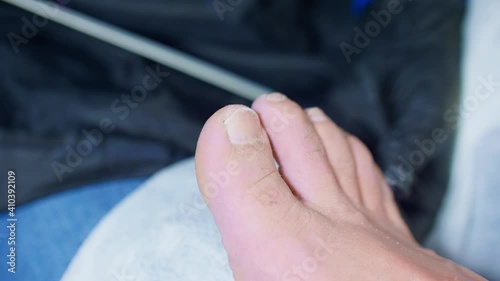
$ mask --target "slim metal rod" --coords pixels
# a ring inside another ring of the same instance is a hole
[[[83,33],[100,40],[121,48],[138,55],[164,65],[168,67],[218,87],[241,97],[252,100],[263,94],[273,92],[272,90],[222,68],[190,55],[150,39],[70,9],[60,5],[45,1],[25,0],[0,0],[8,3]]]

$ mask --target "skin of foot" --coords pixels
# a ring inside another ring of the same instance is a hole
[[[250,108],[240,105],[230,105],[219,110],[206,122],[199,139],[196,154],[196,172],[200,190],[216,221],[236,281],[370,280],[485,280],[474,273],[421,247],[415,240],[401,217],[391,192],[369,151],[361,141],[340,129],[318,107],[305,110],[282,94],[269,94],[258,98]]]

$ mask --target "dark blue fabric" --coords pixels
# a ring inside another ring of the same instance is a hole
[[[416,166],[407,163],[422,148],[414,141],[428,139],[434,129],[453,127],[455,115],[444,121],[443,113],[457,103],[459,80],[459,61],[463,7],[463,0],[400,0],[405,12],[391,18],[391,24],[383,28],[376,38],[361,34],[372,20],[369,11],[381,12],[392,0],[374,1],[365,8],[364,17],[353,20],[350,7],[365,7],[365,1],[245,0],[237,7],[216,8],[205,0],[155,0],[133,1],[72,0],[67,3],[68,7],[181,50],[286,94],[304,107],[319,106],[340,126],[366,143],[396,192],[400,205],[415,236],[420,240],[430,228],[447,185],[449,161],[453,145],[451,135],[447,145],[438,146],[432,157],[426,157]],[[17,55],[8,37],[0,41],[0,99],[0,171],[14,170],[18,174],[17,184],[22,187],[17,195],[20,204],[69,188],[118,178],[148,176],[165,166],[193,154],[199,133],[206,120],[218,109],[229,104],[251,104],[251,102],[170,69],[159,69],[171,74],[140,102],[124,103],[121,95],[130,96],[132,90],[143,83],[148,68],[156,69],[154,63],[115,47],[54,23],[48,23],[26,44],[21,43]],[[96,130],[105,119],[110,119],[115,127],[79,165],[71,164],[61,183],[54,171],[52,163],[70,164],[67,151],[90,141],[82,131]],[[0,34],[20,34],[26,29],[25,18],[31,21],[32,15],[0,1]],[[6,188],[0,188],[0,198],[7,198]],[[6,208],[6,200],[0,200],[0,207]],[[236,5],[236,1],[215,1]],[[360,36],[367,38],[360,43]]]
[[[352,15],[359,17],[363,15],[366,11],[367,7],[374,1],[372,0],[352,0],[351,7],[351,11]]]
[[[16,224],[16,274],[8,273],[7,257],[10,246],[6,245],[9,233],[7,227],[7,213],[0,214],[0,281],[24,281],[28,280],[39,281],[45,281],[60,280],[66,268],[82,243],[90,232],[103,216],[132,191],[143,183],[146,179],[128,179],[124,180],[113,181],[91,185],[55,195],[22,206],[16,209],[15,213],[18,220]]]

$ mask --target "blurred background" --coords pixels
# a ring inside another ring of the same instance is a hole
[[[500,58],[497,49],[500,42],[500,23],[495,14],[500,8],[499,1],[429,0],[345,0],[330,1],[274,0],[113,0],[103,1],[60,0],[35,14],[0,0],[0,173],[2,226],[7,217],[7,171],[16,171],[16,213],[25,217],[18,225],[20,259],[16,260],[24,280],[58,280],[78,248],[103,215],[157,171],[179,161],[193,156],[198,135],[206,119],[219,108],[232,103],[251,104],[252,94],[270,89],[284,93],[305,107],[319,106],[345,130],[357,136],[367,144],[395,193],[400,208],[415,237],[441,254],[453,259],[492,279],[500,280],[500,274],[492,262],[500,260],[500,211],[496,206],[498,178],[500,129],[499,119]],[[68,9],[90,18],[98,25],[105,23],[168,47],[215,67],[203,72],[220,82],[219,67],[257,87],[254,92],[246,96],[192,76],[181,70],[198,66],[184,63],[180,69],[155,58],[149,53],[140,55],[58,23],[57,19]],[[68,225],[78,230],[59,238],[46,229],[50,217],[52,229]],[[7,253],[6,240],[9,234],[3,228],[0,233],[1,254]],[[51,265],[40,263],[47,251],[56,258]],[[60,241],[50,249],[47,240]]]

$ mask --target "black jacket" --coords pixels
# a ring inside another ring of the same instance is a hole
[[[459,72],[460,39],[463,5],[459,0],[417,0],[411,1],[377,0],[361,15],[353,15],[349,1],[249,0],[236,1],[222,0],[158,0],[136,1],[59,0],[66,6],[192,54],[284,93],[305,106],[320,106],[340,125],[366,142],[395,190],[401,207],[415,235],[421,239],[430,228],[446,188],[450,153],[453,142],[453,131],[448,129],[456,120],[442,115],[457,101]],[[40,18],[0,1],[0,172],[6,175],[8,169],[16,170],[18,204],[91,182],[125,177],[148,176],[162,167],[193,154],[198,134],[205,120],[217,109],[229,103],[251,103],[229,93],[52,22],[46,23]],[[151,71],[170,73],[149,84],[157,84],[146,92],[140,102],[128,102],[121,95],[129,96]],[[437,144],[431,154],[428,141],[439,127],[445,130],[448,141]],[[113,129],[106,133],[101,130],[103,119]],[[6,200],[1,200],[2,209],[6,209]],[[428,145],[428,151],[422,149],[422,142]]]

